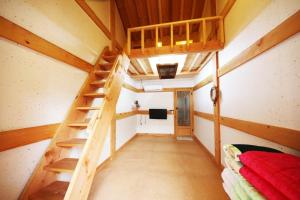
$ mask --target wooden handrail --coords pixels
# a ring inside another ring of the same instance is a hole
[[[159,40],[158,29],[167,27],[170,28],[170,43],[169,47],[172,52],[176,47],[174,47],[174,26],[184,25],[186,30],[186,43],[185,43],[187,52],[189,50],[189,46],[193,46],[190,43],[190,38],[194,39],[190,36],[190,29],[191,25],[199,23],[199,27],[203,27],[201,32],[199,28],[199,42],[193,42],[200,45],[198,45],[198,49],[192,51],[203,50],[208,50],[209,48],[205,49],[208,42],[208,38],[212,39],[206,35],[210,35],[205,31],[210,30],[207,28],[207,24],[212,21],[217,21],[216,25],[220,28],[217,29],[218,32],[216,36],[216,41],[221,43],[215,47],[215,51],[216,50],[223,47],[224,41],[224,27],[223,16],[213,16],[215,17],[210,17],[194,19],[184,20],[172,22],[163,23],[144,26],[129,28],[127,30],[127,54],[131,55],[132,46],[131,41],[132,43],[132,32],[141,32],[140,50],[142,54],[146,52],[145,49],[145,30],[155,30],[155,45],[149,48],[155,48],[157,51],[159,47],[158,44]]]
[[[122,56],[118,56],[108,77],[107,82],[104,87],[105,91],[105,97],[102,103],[101,108],[92,118],[88,126],[87,133],[88,131],[89,136],[82,152],[82,154],[75,169],[70,183],[64,199],[66,200],[73,199],[87,199],[88,195],[94,176],[96,172],[97,162],[103,148],[106,136],[112,119],[115,113],[110,111],[115,108],[121,90],[123,79],[123,74],[122,72],[123,68],[121,63],[122,59]]]

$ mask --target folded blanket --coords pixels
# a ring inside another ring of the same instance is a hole
[[[240,168],[243,166],[241,162],[237,161],[236,161],[230,157],[226,156],[224,157],[226,158],[224,158],[226,166],[231,169],[237,173],[239,173]]]
[[[258,189],[256,185],[252,183],[249,179],[248,173],[249,169],[254,173],[267,182],[279,191],[286,197],[293,200],[300,200],[300,158],[292,155],[281,153],[276,153],[253,151],[248,151],[248,152],[241,154],[239,158],[244,165],[247,166],[246,169],[242,168],[240,169],[240,173],[253,185]],[[263,191],[259,190],[263,193],[264,195]]]
[[[244,144],[227,144],[223,146],[223,149],[225,153],[228,157],[232,157],[234,160],[239,161],[239,156],[243,153],[247,152],[248,151],[262,151],[267,152],[282,153],[282,152],[272,148],[260,146]]]
[[[270,184],[262,178],[255,173],[250,169],[247,167],[245,166],[241,168],[240,173],[247,181],[251,184],[262,194],[269,200],[287,200],[287,199],[283,194],[278,191]]]
[[[226,184],[225,182],[222,184],[225,191],[231,200],[240,200],[240,198],[238,197],[233,189],[234,188],[229,188]]]
[[[238,181],[241,187],[247,194],[251,199],[256,200],[265,200],[265,197],[256,190],[244,177],[240,175],[239,171],[242,167],[243,165],[238,161],[233,160],[231,157],[227,157],[226,155],[225,160],[226,167],[230,169],[232,173],[236,174]]]

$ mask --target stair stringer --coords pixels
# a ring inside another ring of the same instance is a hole
[[[25,200],[29,199],[29,195],[32,194],[56,180],[57,173],[51,172],[44,170],[44,167],[60,159],[66,157],[70,150],[64,148],[60,148],[56,146],[56,142],[70,138],[76,134],[76,130],[67,126],[71,122],[85,119],[86,113],[76,110],[76,107],[83,106],[91,106],[93,101],[92,99],[88,99],[84,97],[84,93],[96,91],[96,89],[89,84],[97,79],[94,74],[93,71],[88,74],[88,76],[77,94],[67,114],[65,119],[58,128],[47,149],[31,175],[18,199]],[[100,58],[108,49],[106,46],[100,55]],[[99,60],[94,64],[97,65]]]
[[[124,76],[124,70],[118,60],[122,60],[120,55],[117,59],[117,66],[114,66],[115,73],[111,72],[111,81],[106,86],[106,96],[102,104],[101,109],[98,114],[94,120],[94,124],[91,129],[89,135],[88,139],[84,148],[73,175],[67,191],[65,195],[64,200],[71,200],[78,199],[83,200],[87,199],[92,183],[94,177],[96,172],[98,158],[100,157],[111,121],[114,116],[114,111],[119,97],[123,82]]]

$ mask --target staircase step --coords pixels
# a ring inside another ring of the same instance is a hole
[[[96,87],[103,87],[105,84],[106,80],[104,79],[102,80],[94,81],[89,84]]]
[[[77,138],[73,138],[68,140],[57,142],[56,145],[60,147],[71,147],[80,146],[80,147],[84,145],[86,141],[86,139]]]
[[[101,69],[106,70],[110,70],[112,68],[113,64],[114,63],[100,63],[99,65]]]
[[[85,106],[87,107],[82,106],[84,107],[78,107],[75,109],[82,111],[96,110],[100,110],[100,107],[91,107]]]
[[[63,172],[72,173],[77,165],[78,159],[72,158],[64,158],[46,166],[45,167],[46,170],[56,172]]]
[[[104,78],[108,76],[110,72],[110,71],[97,70],[94,72],[96,76]]]
[[[67,125],[70,127],[75,127],[82,128],[86,128],[88,126],[88,122],[77,122],[75,123],[71,123]]]
[[[68,188],[69,184],[69,182],[60,181],[56,181],[41,189],[35,193],[29,196],[29,200],[63,200],[66,192]]]
[[[84,97],[99,98],[104,98],[105,96],[105,94],[103,93],[88,93],[84,94]]]
[[[117,56],[115,55],[104,55],[102,58],[106,61],[112,63],[115,59]]]

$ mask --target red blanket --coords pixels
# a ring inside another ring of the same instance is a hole
[[[240,170],[240,173],[248,180],[246,176],[249,178],[252,176],[247,169],[248,168],[258,176],[254,179],[260,178],[267,182],[280,193],[289,199],[294,200],[300,200],[300,158],[292,155],[279,153],[274,153],[253,151],[249,151],[240,155],[240,160],[247,168]],[[260,186],[261,189],[257,188],[264,194],[264,186]],[[249,180],[250,184],[252,182]],[[254,183],[252,184],[256,187]]]

